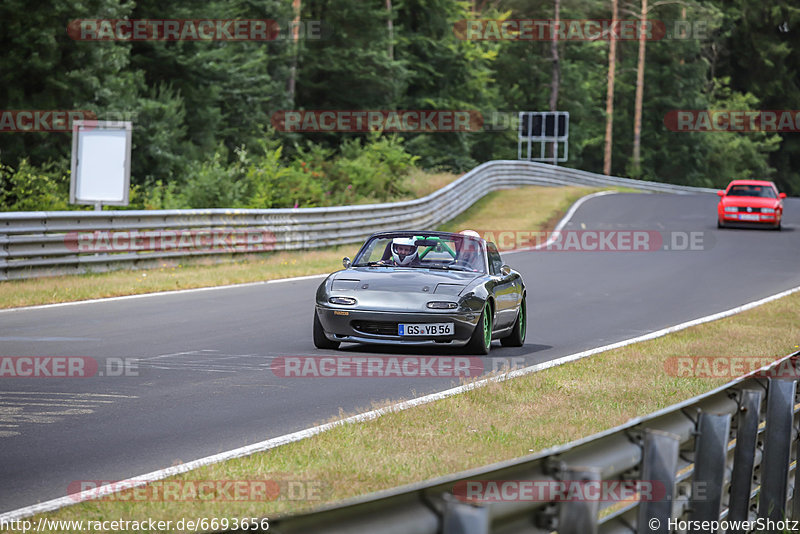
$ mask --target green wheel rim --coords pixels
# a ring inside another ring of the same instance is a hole
[[[520,330],[521,338],[524,342],[526,334],[526,325],[525,308],[525,304],[523,300],[523,304],[520,308],[519,318],[520,324]]]
[[[484,333],[484,343],[487,348],[490,345],[491,341],[491,316],[490,318],[491,309],[489,305],[485,306],[484,315],[483,325]]]

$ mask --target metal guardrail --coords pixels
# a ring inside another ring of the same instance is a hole
[[[20,212],[0,213],[0,280],[100,271],[129,266],[144,266],[163,259],[215,254],[250,253],[268,250],[292,250],[361,242],[372,232],[402,228],[431,229],[461,213],[489,192],[500,189],[526,185],[545,185],[622,186],[640,190],[671,193],[712,192],[716,190],[613,177],[539,163],[519,161],[490,161],[479,166],[445,187],[423,198],[403,202],[323,208],[281,209],[195,209],[189,210]]]
[[[307,514],[271,519],[269,532],[279,534],[315,533],[332,534],[363,532],[373,534],[530,534],[557,532],[562,534],[655,533],[682,532],[685,528],[669,528],[677,521],[755,521],[761,517],[764,525],[791,517],[800,520],[800,495],[791,497],[800,486],[800,470],[796,469],[798,426],[800,422],[797,381],[762,376],[741,378],[715,390],[589,438],[526,457],[411,486],[393,489]],[[519,481],[523,480],[555,483],[567,481],[640,481],[658,484],[663,490],[660,497],[610,503],[573,499],[478,503],[465,501],[463,492],[453,491],[469,481]],[[789,374],[796,378],[799,352],[782,358],[772,369],[792,369]],[[688,532],[712,532],[696,523]],[[774,531],[768,527],[758,532]]]

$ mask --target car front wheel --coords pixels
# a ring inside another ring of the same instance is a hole
[[[326,337],[321,323],[315,310],[314,314],[313,333],[313,339],[315,347],[319,349],[327,349],[331,350],[336,349],[340,346],[340,342],[330,340]]]
[[[468,345],[468,351],[473,354],[484,355],[488,354],[491,346],[492,322],[492,314],[489,302],[486,303]]]
[[[509,347],[519,347],[523,345],[525,340],[527,318],[525,297],[523,299],[520,305],[518,316],[511,333],[507,337],[501,338],[501,345]]]

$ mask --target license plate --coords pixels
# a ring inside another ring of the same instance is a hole
[[[757,214],[739,214],[739,220],[755,221],[759,221],[759,215]]]
[[[454,334],[454,323],[425,323],[421,324],[398,324],[398,334],[401,336],[450,336]]]

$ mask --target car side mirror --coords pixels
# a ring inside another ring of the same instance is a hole
[[[511,275],[511,267],[508,265],[506,264],[501,267],[501,274],[504,276],[508,276],[510,273]]]
[[[352,262],[350,258],[348,257],[344,257],[342,261],[342,264],[345,269],[350,268],[352,264]]]
[[[725,193],[724,191],[720,190],[719,191],[718,189],[717,194],[720,197],[724,197]]]
[[[787,197],[786,193],[782,192],[780,193],[779,194],[779,198],[782,199],[786,198]]]

